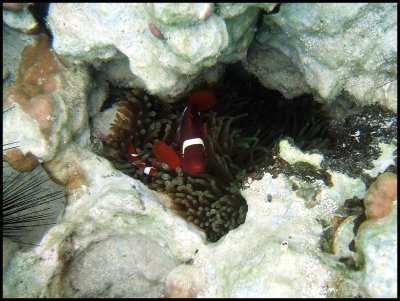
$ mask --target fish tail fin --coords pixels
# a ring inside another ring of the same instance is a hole
[[[217,99],[213,92],[210,90],[200,90],[193,94],[189,100],[189,104],[190,102],[196,110],[200,112],[205,111],[211,108],[216,105],[217,101]]]

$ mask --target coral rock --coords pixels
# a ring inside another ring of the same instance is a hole
[[[61,151],[50,161],[43,164],[44,167],[54,179],[62,183],[69,190],[75,189],[88,184],[85,177],[85,173],[76,162],[78,157],[83,155],[78,153],[78,147],[72,143],[69,147]]]
[[[250,187],[242,192],[248,202],[249,210],[244,223],[231,231],[216,243],[205,243],[205,235],[163,205],[160,194],[149,189],[139,181],[128,177],[112,167],[111,163],[85,149],[70,143],[72,150],[58,155],[69,158],[85,173],[87,185],[73,190],[68,196],[68,202],[63,218],[45,236],[38,247],[24,253],[16,251],[8,263],[14,269],[6,269],[3,286],[5,296],[12,297],[124,296],[189,297],[278,297],[387,296],[395,296],[397,275],[397,206],[393,207],[391,214],[379,220],[375,227],[363,230],[357,234],[357,244],[367,258],[366,271],[347,268],[332,255],[321,250],[320,241],[326,226],[347,199],[356,197],[360,199],[365,195],[365,185],[361,180],[328,170],[332,177],[332,185],[328,186],[321,180],[303,179],[296,175],[274,175],[267,171],[260,179],[247,180]],[[282,141],[279,146],[284,149],[276,156],[285,156],[292,151],[300,152],[288,143]],[[313,162],[314,168],[319,168],[319,161],[304,152],[299,158],[304,162]],[[346,234],[340,248],[345,248],[351,238]],[[68,164],[56,170],[57,174],[67,168]],[[364,282],[364,289],[360,291],[361,282]],[[352,254],[344,249],[343,255]]]
[[[133,235],[123,235],[113,236],[92,245],[86,249],[78,256],[74,258],[68,268],[65,276],[62,280],[65,290],[63,296],[76,297],[90,296],[95,297],[159,297],[165,285],[165,280],[169,272],[178,263],[162,247],[155,242],[140,234]]]
[[[397,111],[397,3],[332,3],[328,4],[308,3],[283,3],[278,13],[264,16],[264,26],[258,30],[256,38],[258,43],[257,47],[253,47],[253,53],[244,63],[246,69],[255,74],[265,86],[274,89],[278,89],[288,98],[293,98],[302,92],[307,93],[311,92],[322,102],[331,101],[343,91],[347,92],[353,97],[354,101],[362,105],[378,103],[395,112]],[[276,64],[270,57],[282,63]]]
[[[114,85],[126,87],[138,87],[143,88],[171,103],[198,84],[208,81],[208,73],[216,73],[220,75],[218,62],[231,63],[244,57],[247,48],[254,36],[260,8],[245,6],[225,18],[213,12],[214,8],[210,3],[127,4],[123,3],[82,4],[78,3],[52,3],[49,8],[48,25],[54,37],[53,47],[58,54],[71,61],[92,63],[106,74]]]
[[[4,23],[13,28],[22,31],[26,33],[31,33],[37,30],[38,26],[38,22],[36,20],[28,9],[28,7],[33,4],[27,3],[3,3],[3,19]]]
[[[357,249],[365,256],[365,274],[361,288],[364,290],[367,297],[378,298],[397,298],[397,208],[396,204],[388,215],[371,223],[366,227],[360,228],[356,237],[356,243]]]
[[[60,62],[50,47],[51,43],[48,37],[42,34],[35,39],[34,44],[26,46],[22,54],[17,80],[4,94],[4,109],[11,109],[3,114],[4,143],[17,143],[21,151],[25,156],[29,152],[39,160],[44,161],[50,160],[58,150],[73,139],[88,144],[89,140],[86,100],[88,91],[88,75],[85,67],[69,67]],[[10,163],[16,161],[12,156],[21,156],[16,152],[6,152],[7,159]]]
[[[207,283],[207,275],[201,270],[196,267],[189,265],[178,265],[168,276],[168,277],[164,293],[164,297],[173,298],[194,298],[204,291]]]
[[[21,10],[23,6],[23,3],[3,3],[3,9],[12,11],[16,12]]]
[[[13,84],[14,84],[18,76],[18,72],[21,59],[21,55],[26,45],[34,43],[33,36],[25,34],[13,29],[6,25],[4,25],[3,28],[3,95],[6,90]]]

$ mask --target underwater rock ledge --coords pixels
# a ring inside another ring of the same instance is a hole
[[[218,242],[213,244],[206,243],[204,234],[188,224],[166,207],[168,200],[163,196],[147,188],[140,182],[129,177],[114,169],[108,161],[73,144],[61,156],[76,164],[85,174],[86,184],[71,191],[64,218],[44,236],[40,246],[24,253],[15,250],[5,273],[5,296],[47,297],[108,296],[112,297],[167,296],[225,297],[254,296],[287,296],[300,297],[357,296],[369,296],[368,284],[361,293],[359,288],[365,272],[358,253],[353,252],[353,261],[360,264],[358,269],[350,269],[340,260],[340,256],[322,251],[320,243],[326,226],[348,199],[363,198],[366,192],[366,186],[360,178],[356,179],[330,170],[331,183],[326,183],[321,179],[305,179],[295,175],[273,174],[266,172],[259,180],[249,177],[242,192],[248,204],[249,208],[245,223],[231,231]],[[303,153],[296,162],[286,156],[296,150],[285,139],[279,143],[279,160],[289,160],[293,166],[300,162],[306,162],[318,171],[322,157]],[[87,278],[91,273],[102,274],[110,272],[122,275],[114,280]],[[188,285],[179,286],[176,279],[190,279]],[[99,267],[97,258],[108,258]],[[142,284],[132,287],[132,278]],[[146,268],[141,263],[143,259],[151,264]],[[31,279],[22,284],[19,279]],[[85,266],[84,270],[76,270],[80,266]],[[138,246],[132,251],[132,247],[140,242]],[[293,287],[286,283],[297,283]],[[119,251],[108,252],[111,248]],[[390,270],[396,267],[386,266]]]

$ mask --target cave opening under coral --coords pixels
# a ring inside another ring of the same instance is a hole
[[[172,170],[165,163],[159,162],[153,153],[152,146],[159,141],[165,142],[179,154],[179,126],[182,113],[186,105],[187,98],[172,104],[167,104],[150,95],[146,95],[143,91],[111,87],[109,97],[102,107],[102,112],[113,106],[117,108],[115,119],[110,128],[113,134],[108,136],[104,144],[101,154],[112,161],[115,167],[130,176],[141,180],[152,189],[168,194],[174,202],[172,208],[187,221],[196,225],[205,231],[210,242],[216,242],[229,231],[244,223],[247,211],[247,204],[240,192],[242,182],[249,174],[274,163],[272,151],[279,140],[286,136],[291,137],[296,145],[303,150],[322,151],[328,146],[327,126],[329,118],[322,105],[314,101],[308,94],[292,100],[287,100],[278,92],[266,89],[252,76],[246,73],[239,63],[228,66],[224,77],[216,85],[198,87],[197,90],[211,89],[218,99],[217,105],[202,115],[203,127],[206,131],[204,139],[208,162],[205,173],[197,177],[188,176],[179,168]],[[134,146],[138,160],[134,165],[126,159],[130,142]],[[142,164],[154,167],[158,172],[150,177],[144,174],[142,169],[136,167]]]

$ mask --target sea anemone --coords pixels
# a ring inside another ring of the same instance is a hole
[[[278,138],[288,135],[307,149],[323,145],[327,138],[323,136],[324,128],[322,120],[318,114],[320,111],[311,106],[301,110],[301,99],[288,105],[278,104],[278,108],[273,108],[274,104],[262,88],[263,94],[258,95],[258,99],[250,93],[246,95],[248,87],[239,84],[236,89],[229,90],[233,83],[221,87],[217,86],[213,89],[218,99],[218,104],[209,112],[202,114],[203,126],[207,133],[203,139],[207,153],[208,163],[205,173],[195,177],[185,174],[181,168],[172,169],[165,163],[158,161],[153,152],[153,145],[159,141],[163,141],[179,154],[179,126],[185,104],[165,104],[154,97],[126,90],[112,90],[109,98],[117,109],[116,117],[110,128],[113,134],[109,136],[103,154],[113,162],[116,167],[132,177],[140,179],[151,188],[169,195],[173,201],[173,209],[187,221],[196,225],[205,231],[210,242],[216,241],[229,231],[244,223],[247,211],[247,203],[240,193],[241,182],[249,173],[273,163],[272,156],[272,149]],[[154,167],[158,172],[150,176],[144,174],[143,169],[137,168],[140,164]],[[134,147],[136,154],[134,165],[127,158],[130,143]],[[297,116],[298,110],[303,114],[305,110],[316,114],[307,117]],[[265,113],[272,108],[272,112]]]
[[[157,100],[150,101],[149,97],[145,96],[142,101],[131,93],[125,92],[123,97],[118,97],[118,112],[114,123],[110,126],[114,133],[110,138],[108,145],[112,149],[107,153],[115,155],[112,159],[116,167],[130,175],[141,180],[153,189],[168,194],[174,202],[173,208],[188,221],[193,223],[205,230],[210,241],[216,241],[223,235],[244,222],[247,210],[246,202],[240,194],[238,187],[233,184],[242,175],[243,167],[240,159],[239,166],[233,162],[235,157],[239,157],[249,148],[248,139],[240,137],[238,131],[230,131],[230,125],[236,118],[230,117],[217,118],[215,113],[204,120],[212,130],[211,135],[206,136],[205,141],[209,163],[205,173],[197,177],[188,176],[179,167],[175,170],[170,169],[167,164],[158,161],[155,157],[152,149],[154,144],[159,141],[165,142],[173,149],[178,152],[178,127],[180,123],[180,110],[175,110],[173,105],[165,105],[165,109],[155,108],[161,105]],[[152,164],[159,172],[151,177],[144,174],[142,170],[134,167],[127,160],[126,156],[128,152],[127,147],[131,141],[134,146],[139,159],[135,164]],[[154,105],[155,110],[151,110]]]

